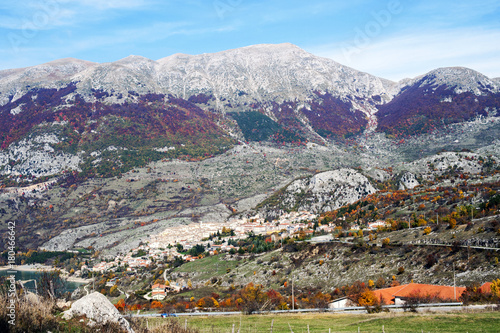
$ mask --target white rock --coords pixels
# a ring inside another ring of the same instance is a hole
[[[409,172],[406,172],[401,178],[399,186],[399,190],[412,189],[420,184],[416,178],[417,177],[413,174]]]
[[[100,324],[105,324],[109,322],[116,322],[128,332],[132,333],[134,332],[129,323],[119,312],[115,307],[105,296],[98,292],[93,293],[88,295],[73,303],[70,309],[63,312],[63,317],[61,318],[68,320],[76,316],[85,315],[90,320]]]
[[[109,200],[108,203],[108,209],[106,210],[111,211],[112,211],[116,208],[117,204],[117,202],[113,200]]]
[[[343,205],[350,204],[364,197],[377,191],[366,177],[357,171],[352,169],[345,168],[341,169],[319,173],[310,178],[298,179],[291,183],[287,188],[284,194],[283,202],[286,207],[301,210],[311,211],[315,213],[337,209]]]
[[[58,143],[59,139],[53,134],[42,134],[44,135],[31,136],[12,144],[5,150],[0,152],[0,174],[9,175],[30,175],[38,177],[56,174],[66,169],[80,170],[79,165],[81,161],[80,157],[67,153],[59,152],[56,154],[50,144]],[[9,160],[20,161],[12,167],[8,164]]]

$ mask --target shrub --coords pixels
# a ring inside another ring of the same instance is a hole
[[[426,262],[425,267],[428,269],[432,267],[433,265],[437,263],[437,259],[436,258],[433,254],[428,254],[426,258]]]
[[[358,303],[361,307],[362,306],[370,307],[378,304],[378,300],[374,292],[368,289],[366,290],[360,294],[360,296],[358,299]]]

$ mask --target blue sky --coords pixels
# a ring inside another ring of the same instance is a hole
[[[156,60],[177,53],[197,54],[216,52],[254,44],[287,42],[295,44],[311,53],[333,59],[345,65],[393,80],[416,76],[438,67],[451,66],[464,66],[477,70],[490,77],[500,77],[500,1],[496,0],[431,0],[391,0],[377,1],[355,0],[344,1],[246,0],[165,0],[0,0],[0,69],[30,66],[61,58],[70,57],[97,62],[115,61],[132,54]]]

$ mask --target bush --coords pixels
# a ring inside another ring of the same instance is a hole
[[[430,268],[435,264],[437,263],[437,259],[436,258],[433,254],[429,254],[428,256],[427,254],[425,268],[429,269]]]

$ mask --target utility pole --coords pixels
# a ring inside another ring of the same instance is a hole
[[[453,281],[454,291],[454,297],[455,301],[457,300],[456,293],[456,287],[455,272],[455,265],[453,262],[453,279],[454,283]]]
[[[292,277],[292,310],[294,310],[294,281]]]

